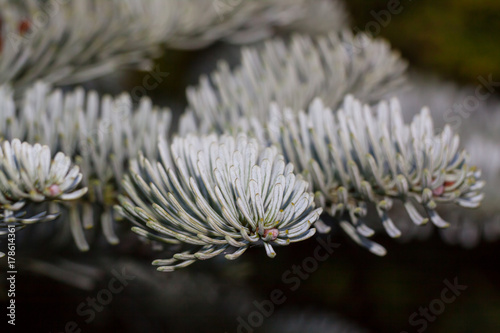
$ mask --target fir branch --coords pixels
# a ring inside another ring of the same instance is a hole
[[[121,186],[121,179],[128,165],[128,159],[136,157],[140,150],[150,158],[157,158],[157,141],[159,136],[168,136],[171,122],[171,114],[169,110],[153,106],[148,98],[142,98],[137,106],[133,105],[131,97],[125,93],[115,98],[108,96],[101,97],[95,92],[86,92],[81,88],[64,93],[60,90],[51,90],[50,84],[38,83],[27,91],[20,107],[16,108],[10,87],[6,86],[0,88],[0,106],[5,112],[0,113],[0,138],[20,138],[29,142],[37,142],[48,145],[54,151],[61,151],[72,158],[81,169],[83,178],[82,183],[89,188],[89,193],[81,200],[79,205],[70,207],[69,216],[74,239],[81,250],[87,250],[88,246],[83,230],[93,227],[95,218],[101,221],[103,232],[109,242],[115,244],[119,241],[114,231],[113,205],[117,203],[117,196]]]
[[[63,202],[76,200],[87,193],[87,187],[77,189],[82,179],[82,175],[78,166],[72,165],[70,158],[61,152],[57,153],[52,160],[49,147],[38,144],[32,145],[26,142],[21,143],[17,138],[11,141],[4,141],[0,149],[0,233],[4,234],[6,228],[15,226],[16,230],[37,222],[49,221],[54,219],[59,215],[43,211],[31,216],[25,216],[34,208],[29,204],[33,202],[38,209],[44,202],[55,201]]]
[[[145,158],[141,158],[132,164],[131,173],[124,178],[124,189],[127,195],[121,196],[118,211],[137,225],[132,230],[145,237],[170,244],[187,243],[196,248],[175,254],[171,259],[153,261],[160,271],[169,271],[189,265],[198,260],[209,259],[226,252],[225,259],[235,260],[252,245],[263,244],[269,257],[276,256],[273,245],[283,246],[306,239],[314,235],[316,229],[310,227],[319,219],[321,208],[314,209],[313,196],[306,191],[308,184],[299,176],[294,175],[292,164],[286,165],[282,158],[275,150],[270,148],[260,151],[256,141],[240,135],[237,139],[229,136],[218,137],[212,135],[205,137],[189,136],[185,139],[175,138],[171,148],[172,159],[165,141],[161,141],[159,145],[162,162],[155,165]]]
[[[316,97],[322,98],[328,106],[336,108],[346,94],[353,93],[365,102],[375,102],[388,93],[400,87],[403,82],[406,65],[384,40],[373,40],[363,34],[353,35],[347,32],[341,33],[333,32],[325,36],[312,38],[305,35],[295,35],[289,44],[280,39],[265,42],[263,48],[245,48],[242,52],[242,65],[231,71],[227,63],[221,62],[217,71],[212,74],[210,80],[205,76],[201,77],[199,86],[187,88],[188,110],[181,124],[181,132],[199,131],[206,132],[213,130],[220,132],[233,129],[242,117],[253,117],[262,122],[267,121],[267,113],[269,105],[273,101],[284,107],[290,107],[294,110],[304,109]]]
[[[242,42],[251,42],[271,36],[276,25],[286,29],[286,25],[306,26],[310,25],[309,13],[323,9],[323,20],[334,24],[324,24],[325,28],[336,29],[345,22],[345,13],[340,5],[324,5],[329,0],[309,1],[304,0],[284,1],[245,1],[231,7],[225,15],[216,5],[217,1],[195,0],[151,0],[147,1],[137,0],[75,0],[60,2],[54,1],[30,0],[24,1],[0,0],[0,84],[11,83],[18,94],[36,80],[42,80],[57,85],[78,83],[102,76],[124,66],[151,66],[151,59],[161,54],[161,46],[167,45],[176,48],[200,48],[224,38]]]
[[[292,31],[313,34],[320,34],[330,31],[338,31],[346,26],[348,16],[342,3],[337,0],[218,0],[211,1],[201,0],[194,0],[188,1],[178,0],[176,6],[182,14],[178,15],[174,34],[166,40],[168,45],[173,48],[190,49],[204,47],[218,40],[222,40],[237,44],[243,44],[255,42],[271,37],[278,31],[283,32]]]
[[[399,102],[393,98],[389,103],[381,101],[375,111],[348,95],[341,109],[334,113],[319,99],[314,100],[307,112],[301,111],[297,114],[290,109],[281,110],[275,103],[271,108],[271,118],[276,120],[266,128],[270,142],[279,146],[287,161],[294,164],[298,171],[307,175],[316,194],[318,203],[330,215],[336,217],[344,230],[357,242],[369,248],[371,252],[381,255],[385,254],[384,248],[368,239],[375,231],[364,223],[370,205],[374,206],[382,225],[391,237],[398,237],[402,234],[392,221],[388,213],[395,198],[402,201],[412,221],[419,226],[430,220],[439,228],[449,226],[436,212],[436,207],[443,203],[452,203],[468,208],[478,207],[483,197],[481,192],[484,182],[479,180],[480,172],[468,163],[468,157],[465,151],[459,149],[459,139],[447,125],[440,134],[435,134],[429,110],[424,107],[408,126],[402,120]],[[416,208],[416,204],[420,205],[428,217],[422,216]]]
[[[158,47],[167,31],[171,30],[173,22],[163,16],[165,1],[149,1],[147,5],[137,0],[116,1],[76,0],[49,3],[45,1],[35,0],[22,1],[2,0],[0,4],[1,12],[0,18],[1,30],[0,84],[11,83],[18,94],[36,80],[42,79],[49,83],[66,84],[84,81],[109,73],[119,67],[126,65],[138,65],[159,54]]]
[[[483,241],[492,242],[500,239],[500,211],[498,205],[500,198],[497,189],[500,185],[500,155],[498,145],[500,138],[498,130],[500,126],[499,101],[493,94],[489,95],[490,91],[483,87],[487,95],[479,97],[477,92],[480,86],[469,86],[461,87],[451,82],[442,80],[423,74],[411,73],[410,79],[414,88],[398,95],[405,117],[415,113],[423,99],[433,112],[433,117],[436,121],[436,126],[442,128],[444,121],[449,121],[452,129],[460,135],[462,144],[468,152],[471,160],[481,169],[482,178],[487,180],[483,190],[484,194],[480,209],[466,210],[457,210],[452,205],[441,206],[439,210],[441,216],[447,220],[453,221],[449,228],[439,229],[438,233],[447,244],[459,245],[469,249],[478,245]],[[424,240],[435,233],[433,226],[415,227],[409,224],[404,226],[405,221],[401,218],[401,229],[404,229],[403,241],[415,239]],[[476,102],[471,108],[469,100]]]

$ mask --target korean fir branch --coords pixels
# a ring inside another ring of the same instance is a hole
[[[50,213],[45,210],[45,203],[55,201],[64,202],[79,199],[87,192],[87,187],[77,189],[82,179],[79,167],[72,164],[71,159],[62,152],[58,152],[53,159],[49,147],[38,144],[32,145],[26,142],[21,143],[17,138],[11,141],[3,141],[0,151],[0,234],[5,234],[7,228],[13,227],[17,230],[34,223],[54,220],[59,213]]]
[[[314,100],[307,111],[294,112],[290,109],[280,109],[275,103],[271,108],[271,117],[279,121],[270,123],[266,130],[271,143],[281,148],[287,162],[293,163],[299,171],[304,173],[311,182],[316,195],[318,204],[339,221],[341,227],[357,242],[376,254],[383,255],[387,252],[382,246],[368,239],[375,231],[364,223],[370,206],[374,208],[384,228],[391,237],[399,237],[401,233],[388,214],[395,198],[402,202],[412,221],[417,225],[425,224],[429,219],[439,228],[449,226],[436,212],[436,206],[445,203],[453,203],[466,208],[478,207],[483,197],[481,190],[484,184],[480,179],[480,171],[469,164],[467,153],[459,148],[459,138],[454,134],[449,126],[445,126],[441,133],[436,134],[428,108],[423,108],[410,124],[404,124],[398,100],[382,101],[374,109],[347,95],[341,110],[334,112],[319,99]]]
[[[94,0],[52,1],[29,0],[0,0],[0,84],[11,83],[18,93],[26,89],[35,80],[42,80],[54,84],[71,84],[85,81],[108,74],[118,69],[132,66],[144,68],[152,65],[151,59],[161,54],[163,44],[171,48],[201,48],[223,38],[244,43],[260,40],[272,36],[277,28],[313,32],[312,25],[320,32],[329,29],[338,29],[345,24],[347,15],[341,4],[327,0],[310,1],[304,0],[257,0],[245,1],[235,5],[222,1],[191,0],[110,0],[106,1]]]
[[[338,31],[346,27],[348,15],[342,2],[338,0],[256,0],[238,1],[216,0],[212,1],[200,0],[171,0],[170,8],[174,13],[175,24],[173,33],[166,40],[169,47],[185,49],[191,49],[204,47],[219,39],[235,44],[248,44],[271,37],[277,32],[300,32],[310,34],[321,34],[330,31]]]
[[[363,34],[354,35],[349,32],[332,32],[328,34],[315,37],[304,35],[294,35],[289,42],[279,39],[266,41],[262,47],[251,47],[242,49],[241,65],[232,70],[226,62],[221,62],[217,70],[208,77],[202,76],[198,85],[187,89],[188,111],[182,118],[180,133],[201,132],[234,130],[234,124],[245,118],[253,117],[262,122],[267,121],[268,110],[270,102],[276,102],[283,107],[289,107],[297,111],[306,108],[315,97],[321,97],[327,106],[337,108],[346,94],[354,94],[367,103],[376,102],[388,93],[397,90],[405,81],[405,71],[407,65],[385,40],[371,38]]]
[[[308,183],[294,173],[292,164],[287,164],[274,148],[260,149],[256,141],[243,135],[237,137],[211,135],[198,137],[175,138],[170,151],[165,141],[159,143],[162,160],[156,164],[143,157],[133,163],[130,172],[124,179],[125,195],[120,197],[120,205],[116,209],[135,224],[133,231],[152,240],[172,244],[187,244],[188,250],[175,254],[172,258],[153,261],[160,271],[168,271],[187,266],[198,260],[209,259],[224,253],[226,258],[232,260],[243,254],[250,246],[258,244],[264,245],[267,255],[272,258],[276,255],[273,245],[281,246],[304,240],[314,235],[316,229],[312,228],[323,209],[314,207],[314,196],[307,191]]]
[[[114,224],[115,218],[112,207],[116,204],[121,185],[121,179],[128,167],[129,158],[135,158],[141,149],[147,157],[157,158],[157,141],[159,136],[168,136],[171,116],[170,110],[154,106],[148,98],[143,98],[135,105],[130,95],[124,93],[114,98],[110,96],[99,96],[95,91],[86,92],[81,88],[66,92],[58,89],[54,90],[47,84],[39,82],[28,89],[20,106],[16,107],[10,87],[0,86],[0,137],[9,139],[16,137],[29,142],[38,142],[48,145],[54,151],[60,150],[72,158],[82,171],[82,183],[90,189],[82,199],[80,205],[69,207],[68,214],[73,238],[78,248],[83,251],[90,249],[85,230],[93,228],[96,221],[100,222],[102,234],[110,244],[119,243]]]
[[[158,55],[160,51],[159,45],[163,42],[164,35],[171,31],[174,21],[171,15],[165,15],[165,1],[151,0],[146,7],[142,0],[110,1],[87,0],[53,1],[28,0],[24,1],[0,0],[0,84],[10,83],[18,94],[30,86],[33,81],[42,79],[47,82],[55,84],[67,84],[85,81],[104,75],[124,66],[143,66],[153,57]]]

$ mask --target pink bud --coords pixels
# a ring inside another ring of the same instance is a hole
[[[442,185],[438,187],[432,191],[433,195],[436,196],[441,196],[444,192],[444,186]]]
[[[60,185],[54,184],[48,188],[50,195],[50,196],[54,197],[59,195],[61,192],[61,190],[59,186]]]
[[[263,237],[263,238],[267,238],[268,235],[271,235],[271,240],[273,241],[277,239],[279,231],[275,228],[270,228],[272,229],[268,229],[264,230]]]

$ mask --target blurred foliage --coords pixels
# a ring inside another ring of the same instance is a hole
[[[478,76],[492,74],[494,79],[500,77],[500,45],[498,35],[500,28],[500,2],[496,0],[444,0],[440,1],[424,0],[399,0],[401,11],[397,14],[391,14],[388,20],[380,12],[388,10],[388,4],[395,0],[374,0],[369,2],[362,0],[352,0],[346,2],[352,15],[353,27],[365,30],[366,24],[372,21],[377,23],[380,28],[379,35],[388,38],[394,47],[400,49],[403,55],[414,65],[441,74],[446,77],[466,83],[476,83]],[[372,33],[377,33],[376,25],[371,25]],[[377,22],[376,16],[381,17]]]

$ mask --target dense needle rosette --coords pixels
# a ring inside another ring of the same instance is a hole
[[[263,244],[269,257],[275,257],[274,245],[286,245],[306,239],[314,235],[316,229],[311,227],[318,219],[322,209],[315,209],[313,195],[307,191],[308,183],[293,173],[293,166],[286,163],[273,147],[260,151],[257,142],[242,135],[236,139],[230,136],[219,137],[212,135],[204,137],[191,136],[174,139],[170,152],[164,140],[159,145],[162,161],[155,164],[143,157],[131,164],[131,173],[124,178],[124,188],[127,195],[120,197],[121,206],[116,209],[137,225],[132,231],[154,240],[170,243],[186,243],[192,245],[189,250],[175,254],[172,258],[153,262],[163,272],[186,266],[199,259],[205,260],[223,253],[227,259],[237,259],[250,245]]]
[[[76,189],[82,179],[82,175],[78,166],[72,166],[71,159],[59,151],[52,161],[50,148],[39,144],[31,145],[26,142],[22,143],[15,138],[12,142],[4,141],[0,150],[0,204],[4,209],[13,210],[26,201],[39,202],[54,200],[73,200],[82,196],[87,192],[87,188]]]
[[[26,224],[54,220],[58,214],[49,214],[39,207],[48,201],[66,201],[78,199],[87,192],[87,188],[77,188],[82,179],[79,167],[72,165],[70,158],[59,151],[52,160],[49,147],[38,144],[31,145],[26,142],[22,143],[17,138],[11,141],[4,141],[0,148],[0,235],[6,234],[6,227],[23,228]],[[31,211],[36,211],[36,215],[26,216]]]
[[[28,142],[46,144],[54,151],[61,151],[73,159],[82,171],[82,184],[89,188],[88,194],[83,197],[79,205],[72,205],[68,212],[73,239],[80,250],[88,250],[87,236],[84,230],[100,225],[104,236],[109,243],[114,244],[118,243],[119,239],[115,232],[112,206],[116,204],[122,176],[126,172],[129,159],[135,157],[140,149],[148,157],[156,158],[158,154],[156,143],[159,135],[169,135],[171,112],[167,109],[154,106],[149,98],[141,98],[135,106],[132,96],[124,93],[114,98],[108,95],[101,96],[94,91],[87,92],[80,87],[73,90],[64,92],[59,89],[52,90],[51,86],[42,82],[37,82],[27,90],[21,104],[16,107],[11,87],[0,84],[0,138],[10,139],[19,138]]]
[[[380,255],[385,255],[385,248],[367,239],[374,234],[374,230],[363,222],[370,206],[374,207],[387,233],[392,237],[398,237],[402,234],[388,215],[394,198],[401,200],[412,221],[419,226],[430,220],[438,227],[448,227],[447,223],[434,211],[439,203],[453,203],[468,208],[478,207],[484,195],[480,191],[485,183],[479,180],[480,172],[474,167],[469,165],[467,153],[459,148],[459,139],[447,125],[440,134],[435,134],[428,108],[423,108],[409,125],[403,122],[399,103],[395,98],[389,102],[381,101],[375,110],[348,95],[345,100],[342,108],[335,113],[324,105],[320,99],[313,101],[308,111],[296,113],[289,109],[282,111],[275,105],[271,107],[271,118],[279,121],[270,123],[267,134],[272,142],[281,148],[286,160],[296,166],[298,170],[308,175],[319,202],[329,214],[339,219],[341,226],[354,240]]]

